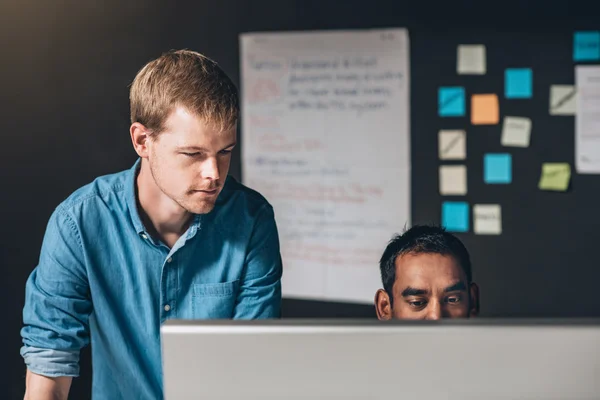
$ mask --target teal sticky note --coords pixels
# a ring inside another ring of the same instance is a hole
[[[573,43],[573,61],[593,61],[600,60],[600,31],[581,31],[576,33],[575,31]]]
[[[505,153],[489,153],[484,156],[484,181],[488,184],[508,184],[512,182],[512,158],[511,154]]]
[[[532,98],[532,86],[533,74],[531,69],[527,68],[510,68],[505,70],[505,98]]]
[[[442,226],[451,232],[467,232],[469,229],[469,204],[465,202],[455,202],[447,201],[442,204]]]
[[[439,116],[444,117],[456,117],[465,116],[465,92],[464,87],[439,87],[438,102]]]

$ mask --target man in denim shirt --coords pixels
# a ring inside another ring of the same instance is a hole
[[[239,112],[237,89],[215,62],[197,53],[189,51],[172,51],[149,63],[138,73],[131,87],[131,139],[139,159],[130,170],[102,177],[78,190],[56,208],[50,219],[42,246],[39,264],[27,280],[21,353],[28,368],[26,399],[67,399],[72,377],[77,376],[80,349],[92,341],[93,399],[162,399],[160,326],[166,319],[275,318],[280,315],[282,269],[277,231],[272,207],[260,194],[227,177],[232,150],[236,143],[236,126]]]

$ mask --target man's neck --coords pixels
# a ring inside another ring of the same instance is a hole
[[[193,216],[174,201],[163,193],[156,184],[153,177],[147,160],[142,159],[139,173],[136,180],[137,197],[140,216],[145,227],[150,234],[160,239],[171,248],[188,228]]]

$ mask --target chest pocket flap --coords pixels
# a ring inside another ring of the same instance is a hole
[[[193,284],[192,307],[194,319],[227,319],[232,318],[238,291],[239,291],[239,280],[217,283],[199,283]]]

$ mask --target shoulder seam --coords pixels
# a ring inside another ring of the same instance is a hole
[[[59,207],[65,211],[70,210],[74,207],[85,202],[86,201],[97,197],[104,198],[103,193],[99,193],[96,189],[93,192],[76,199],[70,199],[68,198],[64,201],[63,201]],[[111,187],[115,192],[119,192],[125,189],[123,183],[118,183]]]
[[[62,207],[60,207],[56,209],[58,213],[65,218],[65,222],[67,223],[69,227],[72,231],[76,238],[78,244],[83,254],[84,252],[83,244],[79,230],[76,225],[73,219],[69,214],[67,210],[66,210]]]

